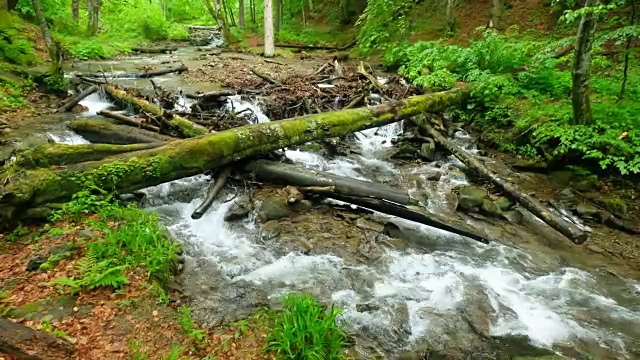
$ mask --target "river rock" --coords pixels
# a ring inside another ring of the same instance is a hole
[[[613,197],[602,200],[603,206],[604,204],[605,209],[614,215],[622,218],[626,216],[628,210],[625,202],[621,198]]]
[[[411,144],[404,142],[400,142],[397,146],[397,151],[392,156],[392,158],[403,159],[415,159],[418,154],[418,152],[415,147],[414,148]]]
[[[385,226],[385,225],[372,221],[362,218],[358,218],[355,222],[356,226],[362,229],[369,230],[380,233],[384,232]]]
[[[458,207],[464,210],[477,211],[479,207],[483,204],[483,201],[487,198],[487,194],[485,190],[471,186],[466,186],[459,189],[458,194]]]
[[[468,323],[476,333],[484,337],[489,337],[491,324],[494,319],[496,312],[492,305],[486,290],[475,281],[479,281],[479,279],[474,279],[474,281],[464,287],[463,299],[458,306],[461,311],[462,316],[466,319]]]
[[[481,208],[482,212],[488,215],[499,217],[501,216],[502,212],[498,205],[492,201],[488,199],[484,199],[482,202]]]
[[[499,196],[494,202],[501,211],[505,211],[509,210],[515,206],[515,202],[513,201],[509,198],[504,196]]]
[[[519,211],[514,209],[502,213],[501,216],[507,220],[508,221],[515,224],[519,224],[521,223],[523,219],[523,214]]]
[[[31,258],[30,258],[26,267],[26,271],[34,271],[39,269],[41,265],[45,263],[47,261],[47,257],[41,256],[36,256]]]
[[[590,203],[585,202],[581,202],[576,206],[575,213],[580,216],[584,218],[592,218],[596,215],[598,214],[599,210],[597,207]]]
[[[268,241],[276,239],[281,233],[281,228],[279,223],[274,220],[269,221],[261,225],[260,232],[260,238],[264,241]]]
[[[304,199],[302,200],[296,201],[292,206],[295,211],[299,213],[305,213],[309,211],[313,208],[313,202],[309,200]]]
[[[234,201],[227,211],[224,216],[224,221],[235,221],[240,220],[248,216],[253,209],[253,203],[248,196],[243,196],[238,199]]]
[[[429,169],[424,175],[425,179],[431,181],[439,181],[442,177],[443,175],[441,171],[436,169]]]
[[[425,160],[432,162],[435,160],[435,152],[436,150],[435,143],[432,139],[428,138],[428,141],[422,144],[420,150],[420,156]]]
[[[262,222],[266,222],[272,220],[276,220],[284,218],[289,217],[291,210],[289,207],[286,199],[282,197],[273,196],[265,199],[263,201],[258,212],[258,216]]]

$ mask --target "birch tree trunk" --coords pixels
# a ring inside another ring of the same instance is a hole
[[[41,8],[40,0],[32,0],[32,4],[34,8],[35,13],[38,20],[40,29],[44,40],[47,47],[49,51],[49,54],[53,61],[54,56],[52,56],[51,51],[52,47],[54,46],[53,41],[50,30],[47,24]]]
[[[272,57],[275,55],[274,38],[273,17],[273,13],[272,0],[264,0],[264,57]]]
[[[72,16],[75,22],[77,23],[79,19],[79,0],[72,0]]]
[[[242,29],[246,28],[245,27],[245,7],[244,0],[240,0],[238,1],[239,7],[239,15],[238,13],[239,18],[238,23],[239,21],[239,27]]]
[[[590,73],[591,54],[597,22],[597,14],[590,12],[584,15],[580,22],[577,35],[574,56],[574,61],[572,75],[572,91],[573,125],[581,125],[594,123],[590,103],[589,79]],[[599,5],[599,0],[587,0],[585,4],[585,8]]]

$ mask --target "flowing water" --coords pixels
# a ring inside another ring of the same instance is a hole
[[[385,248],[382,257],[365,263],[352,261],[332,253],[308,255],[287,251],[263,240],[254,216],[240,223],[228,223],[222,219],[232,202],[227,201],[244,190],[228,187],[207,213],[200,220],[192,220],[190,215],[200,203],[210,178],[200,175],[145,189],[147,210],[158,212],[176,239],[183,243],[187,260],[184,281],[185,292],[192,298],[196,315],[209,324],[242,316],[266,304],[277,304],[280,296],[288,291],[305,290],[325,301],[332,301],[344,309],[343,319],[348,332],[356,337],[358,349],[367,359],[382,353],[394,359],[400,351],[426,346],[442,349],[470,346],[485,339],[478,335],[485,326],[485,336],[526,335],[534,345],[572,354],[566,349],[577,349],[598,354],[598,358],[634,359],[638,356],[640,332],[640,283],[596,271],[587,272],[545,253],[533,253],[497,243],[485,245],[432,228],[378,214],[379,218],[392,221],[412,237],[421,240],[409,249]],[[453,212],[452,205],[446,196],[452,188],[468,181],[454,157],[446,157],[432,164],[400,167],[388,160],[393,138],[402,133],[402,122],[357,133],[355,144],[360,154],[329,159],[311,152],[289,149],[284,150],[287,157],[307,167],[365,180],[402,184],[413,191],[416,184],[430,184],[421,188],[429,193],[427,209],[445,214]],[[233,96],[232,105],[236,112],[250,107],[257,122],[269,121],[258,105]],[[80,103],[90,109],[82,116],[94,116],[98,110],[112,105],[99,94],[95,94]],[[55,141],[81,144],[85,140],[69,132],[62,134],[51,134]],[[457,133],[455,142],[474,152],[473,139],[464,133]],[[188,90],[189,86],[181,84],[176,76],[168,75],[162,83],[178,90]],[[425,175],[434,171],[443,172],[439,181],[426,181]],[[122,68],[142,59],[127,59],[110,65]],[[146,63],[172,56],[187,56],[189,49],[182,54],[151,57]],[[143,80],[117,80],[130,85],[134,84]]]

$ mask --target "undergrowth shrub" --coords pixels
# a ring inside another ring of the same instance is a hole
[[[99,232],[100,236],[86,244],[87,249],[85,257],[78,262],[78,278],[57,278],[51,283],[70,287],[73,293],[86,289],[93,289],[99,287],[107,287],[120,288],[128,282],[125,272],[143,266],[151,280],[164,285],[176,270],[178,245],[167,237],[155,213],[145,212],[133,205],[124,207],[118,204],[110,193],[95,186],[87,185],[84,190],[75,194],[72,200],[52,215],[51,220],[56,221],[64,219],[75,222],[83,221],[93,231]],[[97,214],[95,218],[82,219],[88,214]]]
[[[306,359],[329,360],[346,358],[342,351],[347,342],[347,338],[341,326],[336,323],[341,312],[338,308],[332,306],[328,309],[317,301],[313,296],[304,294],[289,294],[284,299],[284,310],[276,315],[274,325],[267,336],[265,350],[274,353],[278,359]]]
[[[0,61],[5,61],[19,65],[34,65],[38,60],[31,40],[27,35],[31,29],[22,21],[17,16],[0,9]]]
[[[625,175],[640,172],[640,136],[637,131],[640,127],[640,119],[636,115],[640,109],[640,73],[637,69],[638,60],[632,61],[624,100],[620,101],[619,94],[622,77],[621,65],[601,56],[594,56],[592,64],[591,90],[592,106],[595,121],[594,125],[580,126],[571,125],[571,56],[556,58],[553,50],[569,43],[567,39],[553,42],[514,36],[510,34],[501,35],[489,29],[466,47],[446,44],[440,41],[421,41],[414,44],[398,44],[385,53],[386,64],[399,66],[398,72],[427,91],[438,91],[452,88],[458,80],[471,83],[472,101],[465,119],[469,119],[502,149],[530,158],[541,157],[547,160],[580,160],[592,167]]]

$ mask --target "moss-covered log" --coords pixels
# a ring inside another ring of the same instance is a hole
[[[214,134],[170,142],[163,146],[109,157],[99,161],[91,161],[62,167],[20,171],[8,178],[0,192],[0,223],[5,224],[19,215],[18,211],[48,203],[64,202],[88,184],[123,192],[128,192],[193,175],[253,156],[323,138],[340,137],[355,132],[392,123],[421,113],[441,111],[464,101],[468,93],[465,88],[451,91],[412,97],[371,107],[316,114],[284,120],[250,125],[231,129]]]
[[[0,318],[0,355],[5,354],[11,356],[15,359],[42,360],[59,360],[70,359],[74,353],[74,347],[71,343],[67,341],[44,332],[35,330],[29,327],[15,323],[9,320]]]
[[[67,125],[69,128],[94,144],[121,144],[123,145],[135,143],[148,143],[163,142],[175,140],[175,138],[138,128],[136,128],[126,125],[119,125],[107,120],[89,119],[85,119],[81,118],[70,121]]]
[[[158,106],[138,97],[134,96],[128,92],[112,85],[103,85],[105,92],[110,96],[119,101],[131,104],[138,109],[144,112],[151,114],[160,118],[168,118],[169,124],[177,129],[186,137],[190,137],[207,134],[209,132],[206,128],[180,116],[173,114],[169,116],[165,112],[165,110]]]

